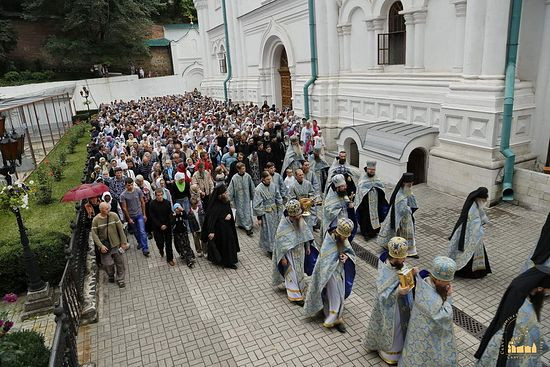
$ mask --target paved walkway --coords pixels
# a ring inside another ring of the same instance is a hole
[[[100,322],[82,327],[79,336],[79,351],[81,363],[93,361],[99,366],[385,366],[376,354],[369,354],[360,346],[372,308],[376,270],[364,260],[358,259],[355,290],[346,303],[345,319],[348,331],[344,334],[322,328],[319,323],[304,318],[300,307],[288,303],[285,292],[270,287],[271,261],[258,248],[258,230],[252,238],[239,231],[241,249],[239,269],[235,271],[216,267],[204,259],[199,259],[195,269],[190,269],[180,262],[171,269],[154,248],[151,258],[145,258],[133,248],[128,253],[128,286],[121,290],[115,285],[107,283],[105,273],[101,273]],[[543,215],[506,204],[502,204],[487,211],[492,223],[487,228],[485,240],[493,274],[479,281],[456,280],[454,305],[487,326],[493,315],[503,292],[533,246],[545,219]],[[427,266],[435,255],[446,254],[447,238],[459,213],[463,199],[443,194],[423,186],[415,187],[420,207],[417,213],[419,261],[421,267]],[[479,340],[455,324],[460,366],[471,366]],[[542,314],[546,338],[550,341],[550,306]],[[378,251],[376,244],[359,239],[358,244],[374,252]]]

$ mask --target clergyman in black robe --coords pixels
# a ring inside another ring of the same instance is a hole
[[[365,174],[359,181],[355,198],[356,215],[359,223],[362,235],[367,240],[376,236],[380,230],[381,224],[385,219],[389,209],[389,205],[385,197],[384,183],[376,177],[376,161],[368,161],[365,170]]]
[[[237,268],[238,259],[237,254],[240,250],[235,224],[235,220],[233,216],[227,191],[227,187],[223,184],[219,184],[214,190],[210,197],[210,202],[207,211],[204,226],[207,231],[203,231],[203,240],[208,242],[208,259],[213,262],[228,268],[235,269]]]

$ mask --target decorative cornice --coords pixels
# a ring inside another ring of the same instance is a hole
[[[379,31],[383,30],[385,22],[385,19],[381,18],[375,18],[377,19],[373,19],[373,26],[375,31]]]
[[[414,19],[414,23],[417,24],[426,24],[427,12],[426,10],[420,10],[413,13],[412,14]]]
[[[405,25],[413,25],[414,23],[414,18],[412,13],[407,13],[403,14],[405,21]]]
[[[350,35],[351,33],[351,24],[345,24],[341,26],[342,31],[344,35]]]
[[[453,4],[454,4],[455,8],[456,17],[464,17],[466,14],[467,1],[465,0],[451,0],[450,3]]]

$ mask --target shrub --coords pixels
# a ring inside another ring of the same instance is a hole
[[[25,70],[20,72],[20,79],[23,81],[31,80],[32,78],[32,72],[28,70]]]
[[[50,171],[54,180],[55,181],[60,182],[63,177],[63,171],[62,164],[60,163],[53,163],[49,164]]]
[[[14,358],[4,359],[0,360],[0,365],[3,367],[26,367],[30,366],[37,367],[44,367],[48,366],[50,352],[44,343],[44,337],[40,334],[34,331],[18,331],[7,334],[0,342],[3,350],[2,356],[9,356],[10,354],[14,356]]]
[[[49,175],[49,173],[45,166],[49,164],[46,161],[46,164],[40,166],[37,170],[37,191],[35,195],[37,203],[43,205],[48,204],[52,202],[52,181]]]
[[[12,83],[17,82],[21,80],[21,77],[19,73],[15,71],[11,71],[4,74],[4,79],[8,82]]]
[[[65,166],[67,163],[67,152],[66,150],[62,150],[59,154],[58,160],[59,158],[59,163],[61,166]]]
[[[71,136],[68,145],[68,152],[71,154],[75,152],[75,148],[79,141],[79,138],[75,132],[74,135]]]
[[[48,282],[53,286],[57,285],[61,279],[66,262],[64,251],[64,246],[69,243],[70,239],[69,235],[59,232],[48,230],[42,230],[39,232],[33,232],[29,231],[28,235],[31,248],[36,258],[43,280]],[[11,292],[19,293],[24,292],[27,288],[27,279],[23,259],[23,252],[21,243],[19,238],[0,243],[0,280],[0,294]]]
[[[47,79],[45,74],[42,72],[34,72],[33,71],[32,76],[31,80],[39,82],[44,81]]]
[[[55,79],[56,74],[52,70],[48,70],[43,72],[46,78],[46,80],[50,81]]]

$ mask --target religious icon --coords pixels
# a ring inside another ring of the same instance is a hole
[[[414,281],[413,270],[412,268],[404,271],[399,271],[397,274],[399,278],[400,284],[402,288],[406,288],[409,287],[414,288],[415,284]]]

